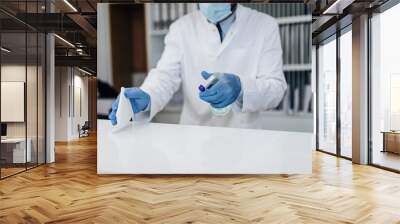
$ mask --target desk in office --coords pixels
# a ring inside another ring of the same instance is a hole
[[[390,152],[398,154],[400,154],[400,131],[384,131],[380,132],[383,134],[383,148],[382,152]]]
[[[30,138],[24,139],[26,138],[4,138],[6,139],[1,139],[1,144],[5,146],[6,146],[6,148],[2,148],[2,159],[6,161],[6,163],[13,164],[23,164],[26,162],[31,162],[31,148],[32,142]],[[10,149],[7,147],[10,145],[14,145],[14,147]],[[27,145],[26,150],[26,155],[25,152],[25,145]],[[11,158],[6,158],[9,154]],[[5,155],[8,150],[8,155]]]
[[[111,132],[112,127],[109,120],[98,120],[97,143],[97,168],[98,174],[304,174],[311,173],[311,167],[312,133],[307,133],[275,131],[212,127],[152,123],[131,126],[116,133]]]

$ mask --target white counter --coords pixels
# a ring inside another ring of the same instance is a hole
[[[307,174],[312,172],[312,133],[307,133],[225,128],[152,123],[141,125],[131,126],[116,133],[111,132],[112,127],[109,120],[98,120],[97,145],[97,168],[98,174]]]

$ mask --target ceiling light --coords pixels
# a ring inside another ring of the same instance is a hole
[[[4,47],[1,47],[1,49],[0,47],[1,51],[8,53],[9,53],[12,51]]]
[[[85,70],[78,67],[78,71],[79,70],[84,73],[90,76],[93,74]]]
[[[67,0],[63,0],[65,4],[67,4],[74,12],[78,12],[78,10]]]
[[[63,42],[69,46],[73,48],[75,48],[75,45],[65,39],[60,36],[56,34],[53,35]]]
[[[342,14],[344,9],[346,8],[354,2],[356,0],[337,0],[332,4],[325,10],[324,10],[323,14]]]
[[[76,51],[78,55],[84,55],[83,49],[79,48],[77,48]]]
[[[338,4],[340,1],[341,0],[336,0],[335,2],[326,9],[324,10],[323,14],[326,14],[331,13],[332,10],[337,8]]]

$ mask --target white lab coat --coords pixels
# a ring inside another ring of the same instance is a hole
[[[238,5],[236,13],[236,18],[221,44],[217,27],[209,22],[198,10],[179,19],[170,26],[170,30],[165,39],[165,49],[156,67],[150,71],[141,88],[151,96],[150,111],[135,116],[135,120],[148,121],[166,105],[182,84],[184,99],[183,108],[180,120],[181,124],[216,126],[252,128],[261,128],[260,123],[261,116],[260,112],[276,107],[283,97],[287,86],[282,69],[282,51],[278,25],[274,18],[242,6]],[[205,82],[200,74],[203,70],[210,72],[220,72],[236,74],[240,77],[242,89],[243,103],[234,103],[234,109],[227,115],[221,117],[213,115],[208,104],[200,99],[198,86]]]

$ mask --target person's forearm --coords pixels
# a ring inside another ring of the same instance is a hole
[[[278,106],[282,99],[286,90],[287,86],[285,80],[275,78],[261,79],[253,79],[249,78],[247,79],[243,79],[242,84],[243,92],[241,105],[240,102],[240,98],[237,103],[240,108],[242,112],[252,112],[263,111],[267,110],[272,109]]]

